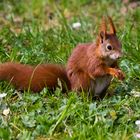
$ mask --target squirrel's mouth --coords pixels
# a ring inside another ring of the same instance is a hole
[[[122,56],[118,54],[111,54],[110,57],[110,59],[115,61],[116,60],[117,60]]]

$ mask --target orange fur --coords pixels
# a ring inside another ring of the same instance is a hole
[[[116,30],[111,17],[108,17],[110,26],[110,34],[116,34]]]
[[[88,91],[92,92],[93,96],[95,96],[104,97],[104,93],[110,84],[111,78],[112,76],[116,77],[121,80],[123,80],[124,76],[123,72],[119,69],[117,64],[117,60],[122,54],[121,49],[121,45],[116,35],[116,32],[115,27],[111,18],[109,16],[108,18],[110,25],[110,33],[107,33],[106,22],[104,18],[102,19],[102,23],[100,27],[99,34],[96,43],[92,43],[82,44],[78,45],[73,51],[68,61],[67,66],[67,74],[70,81],[72,90],[76,90],[77,91],[81,90]],[[111,49],[113,50],[107,50],[108,43],[112,47]]]
[[[9,82],[14,85],[16,89],[21,90],[28,90],[28,89],[34,92],[38,92],[42,90],[43,88],[47,86],[48,88],[53,90],[54,89],[58,86],[58,78],[62,83],[62,90],[65,91],[67,87],[69,89],[70,89],[70,85],[69,81],[67,77],[65,68],[59,65],[47,64],[43,64],[35,66],[25,65],[17,63],[8,62],[6,63],[0,64],[0,81],[5,80]]]

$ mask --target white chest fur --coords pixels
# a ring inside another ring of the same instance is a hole
[[[108,87],[111,81],[112,77],[113,76],[108,75],[107,76],[99,77],[93,81],[91,83],[91,87],[92,91],[94,94],[94,96],[100,96],[101,93],[105,91],[103,90],[106,90]]]

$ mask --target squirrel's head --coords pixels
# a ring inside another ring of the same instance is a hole
[[[102,58],[108,60],[115,61],[122,56],[121,44],[116,35],[116,30],[112,20],[109,16],[108,19],[110,26],[110,30],[108,34],[107,32],[106,21],[104,17],[102,20],[102,22],[99,33],[97,40],[96,44],[97,43],[99,53]]]

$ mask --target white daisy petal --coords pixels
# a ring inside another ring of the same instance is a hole
[[[81,23],[79,22],[75,22],[77,23],[73,23],[72,26],[74,29],[77,29],[81,27]]]
[[[140,125],[140,120],[136,120],[135,123],[136,125]]]
[[[0,99],[1,99],[7,95],[6,93],[0,93]]]
[[[135,134],[136,138],[140,138],[140,133],[136,133],[138,134]]]
[[[3,115],[7,116],[10,112],[10,109],[8,108],[3,110]]]

